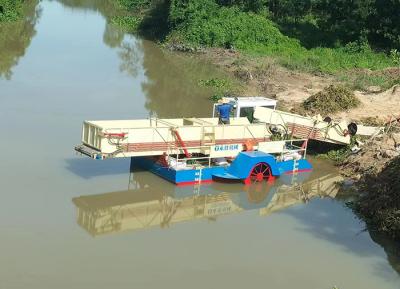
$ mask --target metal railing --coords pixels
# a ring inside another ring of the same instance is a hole
[[[293,143],[304,142],[308,139],[293,139],[291,140],[285,140],[285,145],[282,150],[279,154],[281,160],[283,160],[285,155],[290,154],[298,153],[302,159],[306,159],[307,149],[307,144],[305,147],[296,145]],[[212,159],[217,157],[212,157],[211,154],[207,156],[201,157],[192,157],[188,158],[186,157],[180,158],[181,153],[179,152],[184,149],[180,147],[175,147],[176,152],[170,153],[167,152],[167,157],[171,157],[171,154],[176,162],[175,166],[169,166],[176,169],[179,165],[179,161],[184,162],[186,166],[188,161],[194,161],[194,162],[202,160],[206,160],[207,167],[211,167]],[[187,150],[192,150],[207,149],[211,150],[214,145],[204,145],[202,146],[186,147]],[[199,164],[194,163],[191,167],[194,167]],[[169,163],[167,159],[168,165]]]

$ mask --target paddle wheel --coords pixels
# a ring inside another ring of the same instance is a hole
[[[258,163],[253,167],[248,176],[244,181],[244,183],[248,185],[253,183],[262,182],[263,180],[267,180],[269,181],[275,179],[272,175],[271,169],[269,165],[265,163]]]

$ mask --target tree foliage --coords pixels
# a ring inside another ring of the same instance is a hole
[[[0,22],[11,21],[18,19],[21,15],[22,5],[23,0],[0,0]]]

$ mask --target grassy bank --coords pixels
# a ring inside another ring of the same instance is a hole
[[[164,1],[134,0],[117,0],[121,6],[130,11],[140,11],[141,17],[133,16],[114,21],[128,27],[131,26],[145,35],[157,36],[156,39],[165,43],[184,45],[192,47],[221,47],[237,49],[253,57],[267,56],[274,57],[283,66],[293,69],[315,73],[327,73],[331,74],[356,69],[378,70],[395,65],[394,59],[382,52],[375,51],[364,41],[355,41],[338,47],[316,47],[307,42],[308,49],[301,41],[302,37],[301,31],[297,34],[297,38],[288,36],[283,34],[284,29],[271,19],[267,13],[256,13],[249,11],[245,11],[239,6],[224,6],[217,4],[222,1],[210,0],[178,0]]]

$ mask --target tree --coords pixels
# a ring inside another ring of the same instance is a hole
[[[269,10],[275,19],[280,20],[291,18],[296,21],[308,14],[312,12],[311,11],[313,0],[268,0],[268,6]]]
[[[268,0],[217,0],[217,4],[224,6],[238,6],[242,11],[249,12],[253,12],[258,13],[265,9],[266,9],[267,4]]]
[[[319,24],[322,29],[332,32],[341,40],[345,43],[358,40],[361,38],[368,38],[370,25],[369,21],[371,17],[375,12],[375,0],[354,0],[350,1],[346,0],[318,0],[316,4],[316,11],[319,17]]]
[[[400,49],[400,23],[399,18],[400,4],[400,0],[375,0],[375,6],[376,12],[370,22],[372,25],[372,36],[375,42],[381,46],[384,47],[396,48]]]

